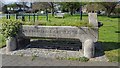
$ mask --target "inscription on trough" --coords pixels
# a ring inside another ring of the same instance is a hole
[[[26,35],[24,36],[28,36],[32,37],[30,36],[37,37],[56,37],[60,38],[58,37],[65,38],[74,38],[78,37],[78,28],[74,27],[75,28],[67,27],[62,27],[64,28],[56,27],[52,27],[40,26],[34,27],[36,26],[23,26],[22,33]]]
[[[92,40],[97,41],[98,37],[98,28],[97,30],[91,29],[88,30],[88,27],[80,27],[80,28],[73,26],[41,26],[27,25],[23,25],[22,28],[22,34],[24,34],[24,36],[31,37],[42,37],[57,38],[70,38],[81,39],[79,40],[83,41],[89,38],[94,39]]]
[[[39,29],[35,29],[27,30],[29,29],[25,29],[21,32],[26,33],[44,33],[42,34],[46,33],[50,33],[54,34],[52,33],[59,34],[59,33],[66,34],[71,34],[72,33],[77,34],[78,31],[76,30],[77,31],[73,30],[50,30],[52,29],[46,30]]]

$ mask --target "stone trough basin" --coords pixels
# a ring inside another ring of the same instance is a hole
[[[94,43],[97,42],[98,38],[98,29],[97,14],[95,13],[89,13],[89,23],[93,25],[92,29],[91,27],[84,27],[68,26],[44,26],[28,25],[22,25],[17,39],[17,46],[18,46],[22,45],[20,44],[24,42],[25,45],[28,45],[30,42],[30,38],[35,37],[39,37],[54,38],[66,38],[70,39],[68,38],[72,39],[71,38],[75,39],[79,39],[82,43],[82,49],[84,53],[84,56],[88,58],[90,58],[94,57]],[[22,40],[22,42],[19,41]]]
[[[43,26],[27,25],[23,25],[21,31],[20,35],[18,36],[21,37],[25,38],[26,37],[30,39],[30,38],[34,37],[38,37],[42,38],[40,37],[53,38],[66,38],[70,39],[68,38],[79,39],[82,43],[82,48],[84,51],[84,56],[89,58],[92,57],[93,57],[94,51],[94,42],[97,42],[98,36],[98,28],[83,27],[67,26]],[[28,44],[30,43],[25,43]]]

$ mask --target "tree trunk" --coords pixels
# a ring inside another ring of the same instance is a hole
[[[73,9],[70,9],[70,13],[73,17]]]
[[[106,12],[108,12],[106,14],[109,18],[112,11],[108,9]]]
[[[54,9],[53,8],[51,9],[52,15],[53,17],[54,15]]]

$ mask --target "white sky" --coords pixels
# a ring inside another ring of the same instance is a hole
[[[2,2],[6,4],[14,2],[16,2],[21,1],[19,0],[0,0]],[[32,1],[30,0],[20,0],[22,1],[29,1],[27,2]],[[31,0],[33,1],[41,1],[41,0]],[[116,0],[119,1],[120,1],[120,0]],[[89,0],[91,1],[93,0]],[[43,1],[45,0],[42,0]],[[48,0],[48,1],[49,1],[50,0]],[[57,1],[58,0],[56,0],[56,1]],[[83,0],[83,1],[84,1],[85,0]],[[102,0],[100,0],[100,1],[101,1]],[[108,1],[109,1],[110,0],[108,0]],[[114,1],[115,0],[113,0],[113,1]]]
[[[17,0],[0,0],[2,2],[6,4],[14,2],[17,2]]]

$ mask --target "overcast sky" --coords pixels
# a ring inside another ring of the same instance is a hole
[[[17,2],[19,0],[0,0],[2,2],[6,4],[14,2]],[[120,0],[116,0],[119,1],[120,1]],[[38,1],[40,0],[36,0]],[[25,0],[23,0],[23,1],[24,1]],[[29,1],[30,0],[28,0],[28,1]],[[35,0],[33,0],[33,1],[34,1]],[[44,1],[45,0],[43,0],[43,1]],[[108,0],[108,1],[109,1],[110,0]],[[113,1],[114,1],[115,0],[113,0]]]
[[[14,2],[17,2],[17,0],[0,0],[2,2],[6,4]]]

